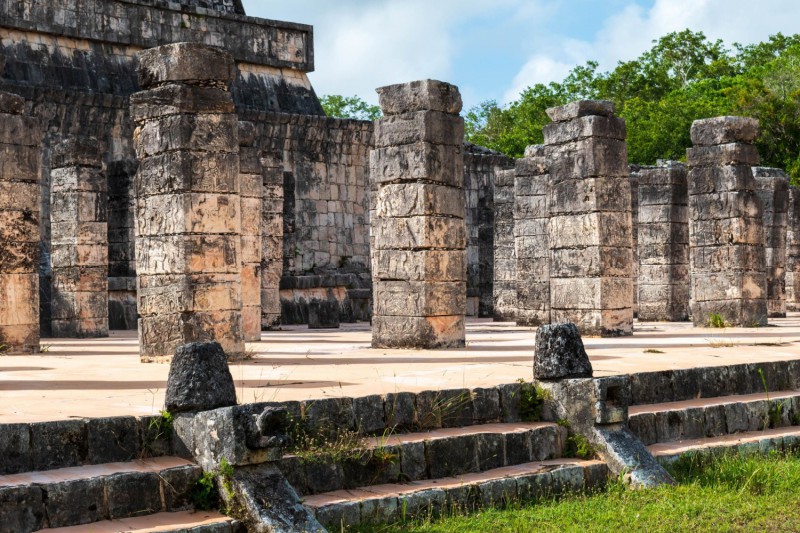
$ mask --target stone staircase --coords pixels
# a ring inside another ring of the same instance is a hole
[[[797,360],[759,365],[739,365],[633,376],[634,390],[640,392],[629,409],[629,426],[662,464],[670,463],[687,454],[713,454],[727,449],[765,453],[771,451],[793,450],[800,447],[800,375]],[[655,393],[652,386],[657,382],[662,383],[661,394]]]
[[[169,422],[159,417],[119,417],[111,418],[0,425],[0,533],[25,533],[37,531],[111,532],[121,531],[144,532],[156,531],[165,532],[229,533],[237,530],[236,522],[215,512],[194,513],[190,493],[202,470],[189,459],[178,456]]]
[[[605,464],[599,461],[564,458],[568,435],[566,429],[554,423],[540,422],[485,422],[473,420],[471,425],[398,433],[367,438],[362,457],[335,461],[285,455],[277,465],[319,522],[332,530],[367,523],[386,523],[438,514],[449,509],[472,510],[514,501],[529,501],[539,497],[602,487],[608,476]]]

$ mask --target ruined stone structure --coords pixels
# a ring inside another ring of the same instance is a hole
[[[134,159],[109,162],[106,167],[106,173],[108,180],[108,236],[109,254],[108,259],[109,281],[108,307],[109,330],[137,330],[136,279],[135,243],[135,201],[133,193],[133,180],[138,164]]]
[[[261,151],[255,147],[255,125],[249,122],[238,122],[240,176],[239,180],[241,243],[242,318],[244,341],[249,342],[260,341],[262,325],[262,217],[264,197],[263,171]]]
[[[185,43],[146,50],[139,55],[139,81],[144,91],[131,96],[131,115],[136,125],[134,143],[140,163],[135,179],[137,219],[137,259],[140,354],[145,361],[170,357],[178,346],[191,342],[219,341],[229,356],[243,355],[241,256],[240,179],[238,124],[228,87],[235,77],[235,67],[232,56],[226,52],[201,45]]]
[[[768,317],[773,318],[786,317],[786,252],[789,192],[789,177],[780,169],[754,166],[753,170],[757,192],[763,206],[764,212],[763,216],[764,226]]]
[[[108,203],[107,178],[102,168],[101,146],[96,139],[70,137],[56,146],[51,155],[51,194],[52,298],[52,334],[57,337],[108,337],[108,256]]]
[[[466,238],[463,147],[464,123],[459,114],[462,104],[458,88],[445,83],[428,80],[377,89],[385,117],[376,122],[374,149],[370,156],[371,177],[377,184],[376,218],[373,222],[375,263],[373,337],[373,347],[432,348],[463,347],[465,342],[466,280]]]
[[[260,301],[261,313],[261,330],[273,329],[281,324],[281,305],[280,286],[284,263],[283,233],[284,229],[284,194],[283,171],[279,156],[273,153],[264,152],[261,159],[262,171],[262,186],[263,200],[261,205],[262,211],[260,218],[261,226],[261,297]]]
[[[796,311],[800,310],[800,189],[794,186],[790,185],[788,189],[787,233],[786,262],[786,277],[785,281],[786,301],[787,311]]]
[[[516,321],[517,299],[517,266],[514,231],[515,179],[516,173],[514,169],[498,171],[495,175],[494,186],[494,234],[493,289],[493,316],[496,321]]]
[[[756,185],[751,167],[759,163],[758,151],[753,144],[758,135],[759,128],[757,120],[738,117],[718,117],[693,122],[691,133],[693,148],[688,149],[690,226],[690,267],[692,287],[692,316],[695,326],[706,326],[711,321],[723,320],[733,326],[762,326],[767,324],[767,316],[763,206],[756,192]]]
[[[639,221],[639,167],[631,165],[630,178],[631,200],[632,226],[632,242],[633,264],[633,312],[635,317],[638,316],[639,308],[638,302],[639,300],[639,291],[638,287],[639,281],[639,267],[640,263],[639,258],[638,243]]]
[[[550,177],[544,147],[539,145],[526,148],[525,157],[516,161],[514,188],[514,213],[513,228],[515,243],[516,269],[516,324],[523,326],[537,326],[549,323],[551,313],[550,290],[550,275],[551,271],[549,241],[549,201],[548,196]]]
[[[654,167],[640,167],[638,171],[638,216],[639,220],[638,235],[638,246],[639,270],[638,287],[639,319],[643,321],[684,321],[689,319],[690,280],[689,275],[689,232],[687,171],[684,164],[668,161]]]
[[[39,351],[40,328],[39,323],[39,277],[40,237],[39,220],[40,210],[39,179],[40,145],[42,136],[40,123],[25,113],[25,103],[22,98],[0,91],[0,222],[0,310],[0,345],[3,353],[33,353]],[[6,61],[0,57],[0,68]]]
[[[574,322],[583,334],[608,336],[631,335],[633,331],[633,265],[630,178],[625,141],[626,131],[624,120],[615,116],[612,102],[594,101],[580,101],[547,111],[553,123],[544,127],[545,156],[550,166],[549,220],[551,314],[553,322]]]

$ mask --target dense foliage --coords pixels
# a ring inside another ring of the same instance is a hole
[[[654,42],[653,47],[633,61],[620,62],[612,72],[598,72],[598,64],[593,61],[575,68],[560,83],[538,84],[523,91],[518,100],[501,107],[494,101],[485,102],[466,112],[467,140],[521,158],[526,146],[543,142],[542,127],[549,123],[545,109],[579,99],[607,99],[615,102],[618,114],[627,120],[629,157],[631,163],[654,164],[657,159],[685,160],[685,149],[691,145],[689,134],[691,123],[696,119],[729,114],[755,117],[761,121],[762,131],[759,148],[764,164],[787,169],[796,184],[800,181],[800,35],[786,36],[778,34],[759,44],[746,46],[735,44],[731,50],[721,41],[710,41],[702,33],[686,30],[669,34]]]
[[[357,96],[347,97],[339,95],[325,95],[320,98],[321,104],[327,116],[337,118],[348,118],[352,119],[373,121],[380,117],[382,114],[379,106],[369,104]]]

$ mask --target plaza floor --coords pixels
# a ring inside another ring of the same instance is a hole
[[[282,331],[263,332],[261,342],[247,345],[252,358],[230,365],[240,402],[296,400],[453,388],[474,388],[531,379],[535,330],[482,319],[468,321],[466,349],[435,351],[371,349],[369,324],[344,325],[340,330],[309,330],[304,326],[284,327]],[[144,364],[139,362],[136,332],[113,332],[109,338],[88,340],[42,339],[45,353],[33,356],[0,356],[0,423],[58,420],[74,417],[95,417],[151,414],[162,409],[169,366],[165,364]],[[649,371],[793,359],[800,359],[800,313],[794,313],[785,319],[770,320],[770,327],[751,329],[698,329],[687,323],[637,323],[633,338],[583,339],[597,376]]]

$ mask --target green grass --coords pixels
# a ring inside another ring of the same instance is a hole
[[[488,532],[588,532],[611,531],[715,532],[738,531],[767,532],[800,531],[800,455],[773,454],[768,457],[723,456],[704,460],[682,460],[671,469],[680,485],[647,491],[634,491],[617,482],[611,483],[604,493],[571,496],[559,501],[549,500],[530,505],[517,505],[504,509],[491,509],[467,516],[452,516],[439,520],[429,520],[392,526],[376,526],[359,529],[364,533],[437,532],[441,533]]]

